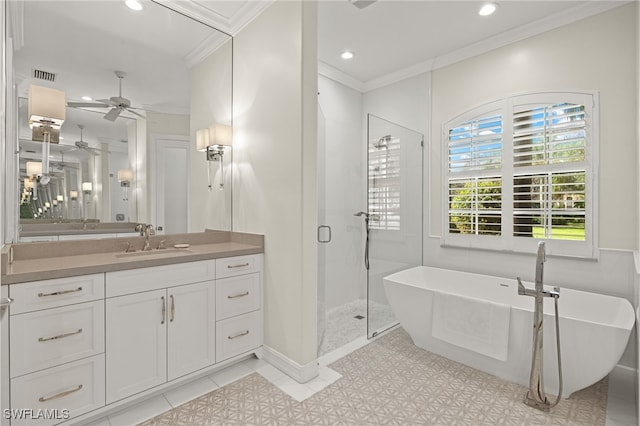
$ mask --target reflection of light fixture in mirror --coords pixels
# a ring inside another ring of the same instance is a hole
[[[52,200],[52,205],[55,207],[57,207],[58,203],[57,199],[53,199],[55,200]]]
[[[64,196],[62,195],[57,195],[56,199],[58,203],[63,203],[64,201]]]
[[[74,201],[76,201],[78,197],[78,191],[76,190],[71,190],[69,195],[71,200]]]
[[[122,169],[117,171],[117,178],[122,188],[123,194],[123,200],[126,201],[128,200],[128,189],[130,186],[133,179],[133,174],[132,170],[126,169]]]
[[[219,189],[224,189],[223,160],[224,152],[227,147],[231,147],[232,143],[232,130],[231,126],[219,124],[215,124],[206,129],[201,129],[196,132],[196,146],[198,151],[205,151],[208,162],[208,189],[212,190],[212,181],[211,162],[215,161],[219,161],[220,178]]]
[[[30,186],[33,191],[33,199],[37,201],[37,183],[40,182],[42,175],[42,162],[26,162],[26,170],[28,178],[31,182]]]
[[[29,124],[33,131],[32,140],[42,140],[43,144],[42,149],[42,174],[39,182],[45,186],[50,180],[49,171],[50,142],[58,143],[59,131],[65,119],[65,96],[64,92],[56,89],[33,85],[29,87],[28,106],[28,114]]]
[[[139,11],[143,9],[143,7],[141,3],[137,0],[126,0],[125,2],[126,6],[135,11]]]
[[[82,191],[86,194],[90,194],[92,191],[92,183],[90,182],[83,182],[82,185]]]

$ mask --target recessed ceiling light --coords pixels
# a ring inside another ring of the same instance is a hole
[[[497,7],[497,3],[487,3],[482,6],[478,12],[479,16],[488,16],[492,14],[496,11]]]
[[[92,101],[93,99],[89,96],[83,96],[80,98],[86,101]]]
[[[349,51],[345,51],[340,54],[341,58],[347,60],[352,59],[355,55],[353,52]]]
[[[137,0],[126,0],[125,3],[129,8],[133,10],[138,11],[142,10],[142,4]]]

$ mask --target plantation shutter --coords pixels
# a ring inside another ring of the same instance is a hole
[[[587,194],[585,181],[587,172],[586,149],[587,126],[584,105],[569,103],[560,103],[547,105],[528,105],[514,110],[513,125],[513,163],[514,169],[513,190],[513,236],[584,241],[586,237],[586,208]]]
[[[400,213],[400,204],[401,200],[400,189],[400,138],[386,137],[369,145],[368,178],[368,211],[370,215],[369,223],[370,229],[393,230],[399,230],[401,222]]]
[[[456,124],[448,129],[448,141],[447,145],[448,155],[447,175],[448,187],[448,233],[497,236],[502,233],[502,149],[503,127],[502,116],[494,111],[464,122]]]

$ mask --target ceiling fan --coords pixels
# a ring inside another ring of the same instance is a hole
[[[95,156],[100,154],[103,151],[97,148],[90,147],[88,143],[83,140],[83,130],[85,126],[81,124],[77,124],[80,130],[80,134],[81,134],[80,140],[75,142],[75,148],[72,148],[72,150],[82,150],[87,152]]]
[[[120,115],[124,111],[131,113],[142,118],[146,118],[143,115],[133,110],[138,109],[138,108],[131,107],[131,103],[129,99],[122,97],[122,81],[127,74],[123,71],[117,71],[113,71],[119,80],[119,96],[110,97],[110,99],[100,99],[93,103],[83,102],[68,102],[67,105],[74,108],[110,108],[110,110],[105,114],[103,118],[110,121],[115,121]]]

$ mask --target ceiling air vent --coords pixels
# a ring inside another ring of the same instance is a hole
[[[50,82],[54,82],[56,77],[56,74],[49,72],[37,69],[34,69],[33,77],[37,79],[40,79],[45,80]]]

